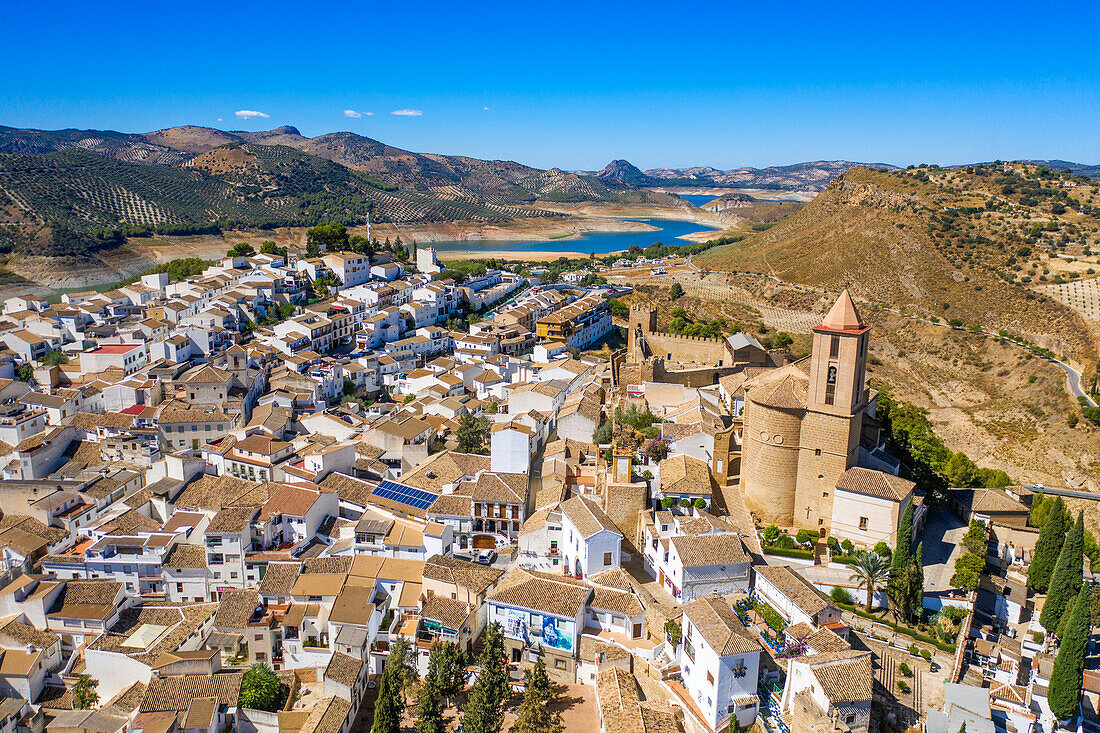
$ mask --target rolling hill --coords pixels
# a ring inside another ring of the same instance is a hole
[[[1094,269],[1058,274],[1062,265],[1080,257],[1093,258],[1093,249],[1100,249],[1100,196],[1090,179],[1042,172],[1041,168],[1024,165],[974,166],[960,169],[921,168],[908,171],[884,171],[858,167],[839,175],[825,191],[788,219],[739,243],[710,249],[694,258],[698,264],[714,269],[765,273],[787,282],[837,290],[849,283],[857,297],[920,316],[1008,331],[1085,364],[1096,363],[1098,338],[1079,313],[1034,289],[1040,283],[1093,276]]]
[[[413,153],[347,131],[310,138],[289,126],[262,132],[222,131],[207,127],[185,126],[145,133],[81,130],[42,131],[0,127],[0,252],[17,250],[52,255],[82,255],[127,235],[203,233],[227,226],[242,227],[308,226],[325,220],[361,224],[369,214],[374,221],[400,223],[461,221],[496,222],[558,214],[537,207],[538,203],[597,202],[689,206],[676,196],[641,190],[625,183],[551,169],[543,170],[508,161],[487,161],[468,157]]]
[[[661,168],[648,170],[644,172],[653,182],[649,186],[684,187],[713,187],[782,190],[823,191],[838,174],[857,166],[862,166],[886,170],[897,170],[894,166],[883,164],[867,164],[841,160],[807,162],[784,166],[772,166],[760,169],[749,167],[727,170],[722,170],[709,167],[675,168]]]

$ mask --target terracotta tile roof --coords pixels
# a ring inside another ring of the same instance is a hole
[[[350,502],[365,508],[370,502],[372,492],[376,484],[336,472],[331,472],[319,484],[322,488],[332,491],[336,491],[341,500]]]
[[[335,600],[329,615],[329,623],[349,624],[359,626],[367,626],[376,608],[371,602],[373,591],[373,586],[346,584],[340,591]]]
[[[173,677],[152,677],[139,709],[141,713],[171,711],[183,712],[189,709],[192,699],[200,697],[215,697],[220,704],[232,707],[237,705],[243,672],[230,672],[211,675],[188,675]]]
[[[473,501],[471,497],[465,495],[451,494],[444,494],[440,496],[427,508],[426,513],[432,515],[458,516],[460,517],[471,516],[473,512]]]
[[[762,576],[794,604],[808,615],[814,616],[832,605],[831,600],[799,574],[787,566],[758,565],[753,567],[758,576]]]
[[[621,568],[614,568],[589,576],[588,580],[593,583],[622,590],[631,590],[633,586],[629,574]]]
[[[258,587],[259,593],[266,596],[281,596],[290,595],[301,568],[301,562],[272,562],[267,565],[266,572]]]
[[[717,596],[706,596],[695,600],[684,606],[684,616],[695,626],[711,648],[720,656],[751,653],[760,650],[760,644],[750,636],[732,608],[724,598]]]
[[[206,530],[206,534],[232,534],[244,532],[257,513],[257,507],[248,507],[230,506],[222,509],[211,520]]]
[[[310,558],[303,561],[301,571],[302,574],[316,573],[325,573],[346,574],[350,571],[352,563],[352,557],[329,557]]]
[[[594,608],[622,614],[629,618],[633,618],[644,612],[644,608],[636,594],[632,592],[599,587],[595,587],[588,605]]]
[[[467,590],[476,595],[480,595],[486,592],[491,586],[499,581],[504,571],[461,559],[437,554],[428,559],[424,566],[422,578],[431,579],[454,584]]]
[[[351,703],[339,697],[332,697],[317,703],[301,728],[300,733],[339,733],[345,722],[351,710]]]
[[[666,494],[684,494],[699,495],[709,497],[711,493],[711,477],[709,468],[705,462],[685,454],[680,454],[663,460],[660,465],[660,476],[661,490]]]
[[[261,509],[258,517],[260,521],[266,521],[275,515],[286,515],[298,517],[303,517],[319,498],[321,493],[317,490],[291,485],[283,485],[272,492],[271,496]]]
[[[518,568],[514,568],[505,574],[499,585],[487,596],[488,600],[515,607],[529,609],[566,617],[576,617],[591,593],[591,589],[581,581],[563,576],[547,574]]]
[[[229,629],[238,630],[246,628],[249,620],[257,606],[261,605],[258,591],[253,589],[221,591],[219,598],[218,607],[214,617],[214,627],[222,629]]]
[[[797,660],[808,664],[812,672],[821,685],[823,692],[831,704],[863,702],[871,699],[873,674],[870,651],[850,651],[820,654]]]
[[[152,666],[166,652],[176,652],[178,648],[213,616],[217,609],[217,604],[207,603],[195,603],[169,607],[145,606],[126,609],[119,614],[119,621],[106,633],[99,636],[88,648],[124,654],[145,665]],[[149,647],[131,646],[127,644],[131,636],[145,625],[167,628]]]
[[[587,497],[576,496],[562,503],[561,507],[563,512],[585,540],[603,530],[606,530],[621,536],[622,533],[597,503]]]
[[[13,617],[9,621],[0,626],[0,638],[7,638],[20,644],[33,646],[38,649],[47,649],[61,640],[60,636],[50,631],[42,630],[18,620]]]
[[[473,609],[469,604],[447,597],[436,595],[425,600],[421,607],[420,614],[421,618],[439,622],[444,628],[460,632]]]
[[[191,700],[182,725],[182,729],[204,729],[210,727],[214,721],[217,713],[219,703],[215,697],[196,697]]]
[[[329,679],[354,689],[364,663],[356,658],[340,652],[334,652],[324,672],[324,678]]]
[[[670,538],[671,543],[675,548],[683,566],[688,567],[715,565],[724,565],[735,563],[751,562],[751,558],[746,551],[739,535],[726,533],[724,534],[692,535],[681,535]]]
[[[800,410],[806,407],[808,396],[808,379],[794,374],[787,374],[782,377],[770,382],[757,386],[752,386],[748,392],[748,400],[766,406],[791,410]]]
[[[163,568],[176,569],[207,569],[207,560],[205,548],[201,546],[181,543],[177,543],[167,553],[162,563]]]
[[[854,467],[845,471],[841,476],[836,485],[837,489],[886,499],[897,502],[905,501],[915,486],[914,482],[880,471],[859,467]]]
[[[485,455],[458,453],[450,451],[444,451],[431,457],[416,468],[413,472],[402,474],[401,483],[439,493],[445,485],[454,483],[464,477],[473,477],[480,471],[490,470],[490,457]]]

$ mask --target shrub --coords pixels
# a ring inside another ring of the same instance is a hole
[[[783,549],[798,549],[799,546],[796,540],[789,535],[783,534],[775,542],[776,547]]]
[[[763,550],[764,554],[783,557],[811,560],[814,558],[814,551],[800,548],[796,549],[787,549],[773,545],[764,545]]]
[[[796,538],[797,542],[804,545],[812,542],[818,536],[816,532],[808,529],[803,529],[798,531]]]
[[[836,602],[850,605],[854,603],[854,598],[848,590],[840,587],[834,587],[830,592],[830,597]]]
[[[881,557],[890,558],[892,553],[888,545],[885,542],[881,541],[876,543],[873,549],[873,551]]]
[[[696,509],[702,510],[706,509],[707,505],[705,499],[701,498],[696,498],[694,501],[694,505]]]
[[[845,553],[849,554],[853,551],[854,547],[853,543],[850,539],[846,539],[841,542],[841,547]]]
[[[685,497],[680,500],[679,505],[684,508],[689,508],[691,505],[691,500]]]
[[[932,656],[931,650],[926,649],[920,649],[920,656],[926,661],[930,661]]]
[[[915,644],[911,644],[909,648],[910,654],[914,656],[919,656],[920,652],[920,648]]]
[[[898,680],[896,683],[898,689],[904,694],[908,694],[910,690],[909,685],[903,680]]]
[[[773,524],[766,527],[763,534],[765,540],[770,543],[774,543],[780,535],[780,529],[775,525]]]
[[[912,671],[910,667],[904,661],[897,667],[903,676],[908,677],[912,677]]]
[[[660,505],[663,510],[669,510],[673,505],[676,501],[671,497],[663,497],[660,501]]]

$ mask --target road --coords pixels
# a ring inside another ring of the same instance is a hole
[[[1097,401],[1081,389],[1081,374],[1068,364],[1055,358],[1045,357],[1039,356],[1054,364],[1064,371],[1066,375],[1066,388],[1070,395],[1076,399],[1083,398],[1091,407],[1097,407]],[[903,313],[897,310],[864,302],[864,305],[894,314],[913,321],[959,331],[967,331],[967,329]],[[778,284],[810,292],[814,292],[836,297],[840,294],[821,289],[782,281],[773,276],[753,273],[741,273],[770,280]],[[1009,337],[1003,340],[1030,351],[1030,347]],[[975,333],[981,333],[988,336],[1001,337],[996,333],[981,328]],[[695,272],[701,272],[700,268],[696,266],[689,255],[686,262]]]

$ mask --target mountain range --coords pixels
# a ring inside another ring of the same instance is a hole
[[[856,166],[861,166],[883,170],[898,170],[895,166],[879,163],[862,163],[842,160],[805,162],[791,165],[760,168],[745,167],[723,171],[712,167],[658,168],[643,171],[627,161],[619,158],[594,175],[604,180],[614,181],[637,187],[759,189],[820,192],[825,189],[836,176]]]
[[[31,250],[39,253],[80,255],[122,236],[203,233],[226,227],[247,226],[266,228],[340,221],[350,225],[372,221],[401,223],[455,221],[501,222],[526,217],[559,215],[538,205],[578,202],[602,202],[691,207],[676,195],[647,191],[621,182],[554,169],[543,170],[514,162],[412,152],[345,131],[309,138],[290,125],[263,132],[223,131],[207,127],[183,126],[147,133],[71,129],[52,131],[0,127],[0,251]]]

